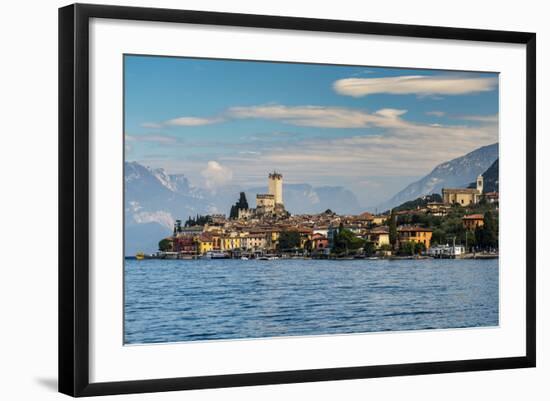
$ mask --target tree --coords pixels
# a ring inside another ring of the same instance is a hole
[[[411,256],[415,254],[415,242],[411,241],[407,241],[400,244],[400,246],[398,252],[401,255],[409,255]]]
[[[498,225],[493,216],[492,212],[489,209],[484,215],[484,222],[483,226],[476,227],[475,234],[475,241],[477,246],[483,249],[491,249],[498,248]]]
[[[171,251],[172,249],[172,241],[166,238],[160,241],[158,245],[160,251],[164,252]]]
[[[335,238],[333,250],[336,253],[341,253],[351,251],[355,251],[361,248],[365,245],[365,240],[356,236],[353,232],[347,229],[341,228]]]
[[[295,231],[281,231],[278,242],[278,248],[280,251],[294,249],[300,247],[300,236],[299,232]]]
[[[376,248],[375,250],[375,246],[374,242],[370,241],[366,241],[363,246],[364,252],[366,256],[370,256],[374,255]]]
[[[397,225],[396,218],[395,209],[392,209],[391,212],[389,226],[389,239],[393,249],[395,249],[397,242]]]
[[[247,201],[245,192],[240,192],[239,200],[231,207],[230,212],[229,218],[233,219],[237,219],[238,217],[238,213],[239,209],[248,210],[249,206]]]
[[[414,253],[420,255],[424,252],[426,248],[424,243],[420,242],[416,242],[414,246]]]

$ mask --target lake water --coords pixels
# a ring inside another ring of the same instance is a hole
[[[499,324],[499,283],[498,260],[276,260],[270,261],[248,260],[125,260],[125,320],[124,337],[127,344],[327,334],[495,326]]]

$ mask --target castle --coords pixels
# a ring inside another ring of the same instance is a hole
[[[238,219],[248,219],[254,217],[277,216],[283,215],[287,213],[284,207],[283,196],[283,177],[281,173],[275,171],[268,175],[268,194],[256,194],[256,209],[238,209]]]
[[[476,188],[443,188],[442,193],[443,203],[447,204],[451,204],[456,203],[462,206],[467,206],[471,204],[477,204],[480,200],[483,193],[483,175],[478,175],[476,182]]]

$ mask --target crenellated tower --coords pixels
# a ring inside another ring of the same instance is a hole
[[[283,198],[283,177],[281,173],[275,171],[269,174],[268,183],[268,193],[274,196],[275,204],[283,206],[284,205]]]

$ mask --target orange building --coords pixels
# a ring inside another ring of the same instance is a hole
[[[464,228],[468,230],[474,230],[478,227],[482,227],[484,223],[484,215],[482,214],[473,214],[471,215],[465,215],[462,219]]]
[[[400,245],[407,242],[423,243],[427,251],[430,247],[432,235],[432,230],[427,228],[410,226],[402,226],[397,228],[398,236],[398,240]]]

